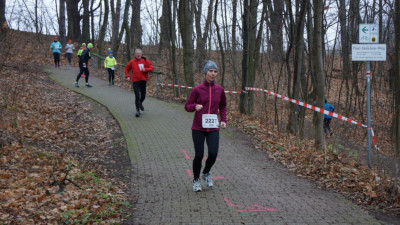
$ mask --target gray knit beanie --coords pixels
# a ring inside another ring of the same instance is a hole
[[[204,75],[206,74],[208,70],[213,69],[219,70],[218,69],[218,68],[215,62],[214,62],[210,60],[208,61],[204,64],[203,71]]]

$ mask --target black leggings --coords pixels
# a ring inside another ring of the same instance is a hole
[[[107,68],[107,69],[109,76],[109,82],[113,81],[115,77],[114,72],[115,71],[110,68]]]
[[[54,61],[55,65],[57,66],[58,65],[59,67],[60,61],[60,53],[54,52],[53,51]]]
[[[145,99],[146,93],[146,81],[136,81],[138,82],[133,82],[133,87],[135,94],[135,100],[136,110],[139,111],[139,108],[141,104],[142,104]]]
[[[331,118],[326,118],[324,119],[324,123],[323,125],[325,134],[328,134],[328,130],[330,134],[331,133],[332,133],[330,126],[331,120]]]
[[[194,179],[198,179],[200,175],[200,171],[202,166],[202,162],[204,155],[204,141],[207,140],[208,152],[208,156],[205,167],[202,173],[209,173],[217,158],[219,146],[219,130],[215,131],[207,132],[202,131],[192,130],[192,136],[194,144],[195,152],[195,156],[193,162],[193,171]]]
[[[86,83],[88,83],[89,73],[89,71],[87,66],[86,64],[86,68],[85,66],[84,68],[82,63],[79,63],[80,69],[80,71],[76,79],[76,82],[78,82],[81,76],[81,75],[85,74],[86,75],[85,78]]]
[[[67,58],[69,63],[69,65],[71,65],[72,53],[66,53]]]

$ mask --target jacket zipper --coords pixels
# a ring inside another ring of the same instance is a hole
[[[209,96],[210,94],[209,101],[209,107],[208,114],[210,114],[211,108],[212,93],[211,88],[211,84],[209,84]],[[211,131],[210,130],[210,128],[207,128],[207,132]]]

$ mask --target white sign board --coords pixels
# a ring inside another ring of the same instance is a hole
[[[371,44],[376,43],[376,44],[379,43],[379,25],[375,24],[359,24],[359,43]]]
[[[352,44],[352,61],[386,61],[386,44]]]

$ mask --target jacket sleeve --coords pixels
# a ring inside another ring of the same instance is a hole
[[[114,66],[117,65],[117,62],[114,56]]]
[[[153,67],[152,63],[148,60],[146,60],[145,69],[144,73],[145,72],[152,72],[153,71]]]
[[[226,96],[224,90],[222,89],[221,101],[220,102],[219,108],[221,120],[221,122],[226,122]]]
[[[125,68],[125,77],[128,78],[129,77],[129,73],[132,69],[131,66],[132,68],[132,64],[129,62]]]
[[[197,96],[197,90],[195,89],[193,89],[185,105],[185,110],[188,112],[194,112],[195,110]]]
[[[104,63],[104,67],[107,67],[107,58],[105,58]]]
[[[53,43],[50,45],[50,49],[53,49],[54,48],[54,44]]]

